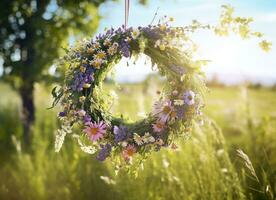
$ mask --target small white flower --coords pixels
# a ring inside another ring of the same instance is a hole
[[[127,147],[128,143],[125,141],[124,140],[121,144],[122,147]]]
[[[143,143],[143,139],[140,137],[142,136],[140,136],[136,133],[134,133],[134,141],[135,141],[137,145],[142,145]]]
[[[155,142],[155,138],[148,133],[150,132],[145,133],[145,134],[142,138],[145,144],[146,143],[151,143]]]
[[[157,47],[161,44],[161,41],[159,40],[158,39],[155,43],[154,47],[156,48]]]
[[[103,46],[110,46],[111,44],[111,40],[108,38],[105,39],[103,44],[105,45]]]
[[[140,35],[140,31],[137,29],[133,29],[132,33],[131,34],[132,38],[135,39]]]
[[[85,116],[86,112],[87,111],[81,110],[79,110],[78,113],[78,115],[82,117]]]
[[[152,136],[149,137],[149,142],[151,142],[151,143],[155,142],[155,138]]]

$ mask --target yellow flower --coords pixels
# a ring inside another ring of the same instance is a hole
[[[160,26],[160,30],[163,31],[165,31],[167,27],[166,26],[165,24],[161,24]]]
[[[101,50],[101,51],[98,52],[96,56],[98,59],[102,59],[105,58],[106,54],[105,52]]]
[[[103,61],[102,60],[102,59],[97,58],[95,59],[91,62],[91,65],[97,69],[99,69]]]
[[[165,50],[166,46],[164,44],[160,44],[159,47],[160,50],[163,51]]]
[[[92,46],[96,49],[99,49],[100,48],[100,44],[97,42]]]
[[[172,18],[171,16],[169,19],[170,22],[173,22],[174,20],[173,16]]]
[[[94,53],[94,49],[90,47],[90,48],[87,49],[87,53],[89,54],[93,54]]]
[[[84,64],[88,64],[88,61],[87,60],[83,60],[82,63]]]
[[[83,85],[83,88],[90,88],[91,84],[90,84],[87,83]]]
[[[109,55],[114,55],[116,52],[114,48],[112,47],[110,47],[110,49],[109,47],[107,51]]]
[[[264,40],[260,42],[259,45],[262,49],[263,50],[266,52],[270,51],[271,49],[272,43],[265,40]]]
[[[86,98],[85,96],[81,96],[80,98],[79,96],[79,101],[82,102],[84,102]]]

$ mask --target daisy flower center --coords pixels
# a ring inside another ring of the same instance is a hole
[[[93,126],[90,130],[90,134],[92,135],[96,135],[98,133],[99,129],[100,128],[94,127]]]
[[[169,106],[164,106],[163,109],[163,113],[165,114],[169,114],[171,111],[171,107]]]
[[[129,148],[129,150],[128,148],[126,152],[129,157],[133,156],[135,152],[136,151],[132,148]]]
[[[190,100],[194,99],[193,98],[192,95],[189,95],[188,98]]]
[[[159,122],[159,123],[156,124],[156,127],[160,129],[164,128],[163,127],[163,124]]]

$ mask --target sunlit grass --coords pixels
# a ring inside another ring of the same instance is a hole
[[[247,199],[251,194],[253,199],[270,199],[269,193],[265,193],[265,189],[274,184],[276,160],[273,156],[276,151],[275,137],[276,123],[268,117],[262,118],[264,116],[274,115],[276,111],[275,103],[276,93],[268,89],[254,90],[245,90],[245,88],[212,88],[207,97],[205,113],[222,128],[224,136],[216,125],[207,123],[202,127],[196,127],[190,139],[180,143],[178,151],[166,150],[153,154],[144,165],[144,169],[139,172],[138,178],[121,173],[116,177],[110,162],[100,163],[92,156],[81,152],[73,140],[68,137],[60,153],[56,154],[53,147],[55,130],[59,127],[56,119],[57,109],[47,110],[51,103],[50,89],[36,84],[36,93],[37,121],[34,127],[34,142],[31,149],[31,153],[26,153],[15,149],[20,147],[19,142],[21,131],[18,110],[20,101],[16,93],[4,85],[0,84],[1,94],[8,95],[11,101],[1,99],[0,116],[1,121],[0,132],[1,151],[0,182],[0,199],[121,199]],[[113,113],[121,113],[136,121],[140,117],[137,113],[150,111],[153,102],[156,97],[156,88],[151,88],[141,84],[122,85],[120,89],[109,85],[104,86],[106,90],[115,90],[119,98],[112,108]],[[260,180],[261,184],[257,184],[248,180],[247,176],[243,176],[243,167],[239,163],[236,154],[237,148],[242,148],[250,157]],[[248,124],[250,119],[255,123],[251,128]],[[16,138],[12,144],[12,134]],[[250,187],[263,193],[252,191]],[[265,151],[267,157],[263,156]]]

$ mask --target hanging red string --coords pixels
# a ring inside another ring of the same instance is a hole
[[[127,28],[129,14],[130,2],[130,1],[131,0],[125,0],[125,31]]]

